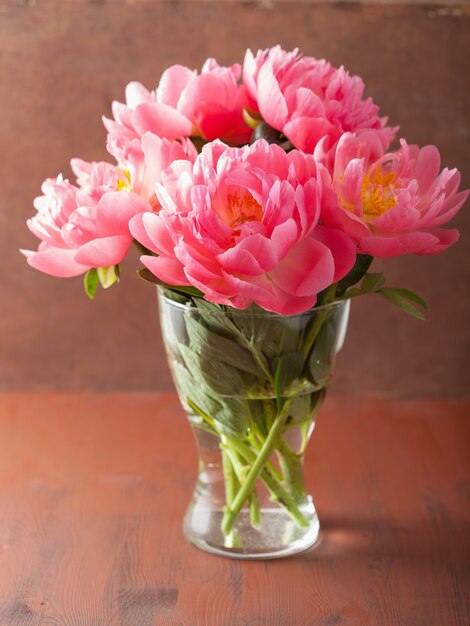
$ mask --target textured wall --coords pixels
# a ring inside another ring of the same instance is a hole
[[[133,262],[128,263],[121,286],[99,294],[93,304],[83,295],[81,279],[57,280],[30,270],[16,249],[37,245],[23,223],[33,212],[32,203],[43,179],[62,171],[69,176],[68,160],[75,155],[90,160],[105,158],[105,133],[99,117],[109,111],[112,99],[122,99],[125,84],[133,78],[153,87],[165,66],[180,62],[197,68],[208,55],[228,64],[241,59],[246,46],[255,49],[280,43],[287,49],[299,46],[305,54],[326,58],[364,77],[368,91],[410,142],[438,144],[446,165],[460,167],[467,187],[470,183],[468,158],[469,122],[468,60],[470,53],[469,4],[398,3],[234,2],[97,1],[0,0],[0,125],[2,156],[0,194],[1,245],[0,386],[4,388],[169,389],[171,384],[159,336],[154,289],[133,277]],[[462,232],[462,241],[438,258],[402,258],[386,263],[389,284],[418,290],[433,306],[430,324],[409,319],[372,296],[354,304],[349,336],[340,360],[334,386],[336,392],[384,394],[397,397],[427,395],[468,396],[469,344],[469,281],[470,205],[453,222]]]

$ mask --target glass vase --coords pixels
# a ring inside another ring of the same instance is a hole
[[[335,357],[344,342],[349,312],[349,301],[341,301],[318,307],[301,314],[284,316],[268,312],[256,306],[243,310],[213,304],[199,298],[159,288],[160,321],[168,359],[180,400],[191,424],[198,451],[198,475],[192,499],[184,519],[184,532],[189,541],[205,551],[234,558],[265,559],[290,555],[306,549],[315,543],[319,534],[319,522],[312,498],[306,491],[303,470],[304,454],[333,369]]]

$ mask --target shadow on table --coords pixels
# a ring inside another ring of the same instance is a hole
[[[464,520],[453,520],[443,514],[440,519],[434,518],[420,522],[403,520],[399,522],[380,517],[356,519],[322,518],[320,538],[315,547],[298,556],[304,560],[331,561],[346,561],[359,559],[393,561],[399,560],[419,564],[426,562],[447,561],[453,565],[468,563],[470,558],[470,548],[468,540],[468,526]]]

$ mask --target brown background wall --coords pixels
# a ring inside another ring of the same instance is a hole
[[[121,286],[99,294],[93,304],[84,296],[80,279],[59,280],[41,274],[28,267],[16,249],[37,246],[23,222],[33,213],[32,202],[43,179],[61,172],[69,176],[68,160],[75,155],[90,160],[106,159],[105,132],[99,117],[108,113],[112,99],[122,100],[125,83],[135,78],[154,88],[163,69],[176,62],[198,68],[206,57],[214,56],[225,65],[241,59],[246,47],[255,49],[281,43],[287,50],[299,46],[305,54],[326,58],[362,76],[371,95],[411,143],[437,143],[445,164],[461,168],[467,188],[470,184],[468,156],[469,112],[470,4],[325,2],[293,1],[242,2],[79,0],[0,0],[0,136],[1,154],[0,201],[1,239],[0,386],[4,388],[165,389],[172,388],[158,332],[154,289],[133,277],[137,257],[127,264]],[[349,335],[333,385],[335,393],[376,394],[399,397],[429,395],[469,397],[469,283],[470,205],[453,222],[462,232],[462,241],[441,256],[429,258],[408,257],[381,264],[387,268],[388,284],[418,290],[432,306],[431,323],[419,323],[372,297],[354,303]]]

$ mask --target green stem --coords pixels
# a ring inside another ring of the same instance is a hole
[[[225,482],[226,500],[227,505],[230,506],[239,488],[241,483],[246,477],[248,466],[242,465],[236,451],[230,447],[224,436],[223,441],[220,446],[221,447],[224,473]],[[254,489],[249,498],[250,521],[253,528],[261,529],[261,520],[259,502],[257,494]]]
[[[259,454],[250,469],[245,480],[241,486],[231,505],[226,507],[222,523],[222,529],[224,534],[228,534],[231,530],[245,502],[248,498],[253,490],[255,482],[263,470],[287,418],[293,399],[291,398],[285,401],[274,422],[265,441]]]
[[[235,473],[236,478],[238,482],[237,491],[240,485],[246,477],[247,471],[247,466],[242,464],[238,456],[237,452],[231,445],[229,441],[220,445],[222,450],[229,458],[232,466]]]
[[[299,426],[302,439],[299,454],[303,455],[305,452],[309,439],[309,433],[311,425],[311,421],[310,420],[308,421],[302,422]]]
[[[238,490],[239,486],[239,482],[235,472],[235,469],[231,459],[226,450],[221,446],[222,459],[222,463],[225,487],[226,502],[230,506]]]
[[[278,479],[270,473],[267,465],[260,475],[261,480],[265,484],[271,495],[271,500],[277,502],[286,509],[286,510],[299,527],[307,527],[308,523],[299,510],[298,506],[288,492],[282,485]],[[230,439],[226,443],[238,451],[241,456],[251,465],[256,461],[256,454],[238,440],[234,439]]]
[[[257,453],[259,453],[261,449],[259,449],[255,452],[248,446],[241,441],[234,439],[228,439],[228,444],[240,454],[247,462],[251,467],[257,459]],[[268,459],[265,466],[266,471],[272,476],[274,480],[280,482],[282,479],[282,475]]]
[[[276,451],[284,478],[284,484],[291,495],[297,503],[302,504],[305,499],[305,487],[302,468],[302,456],[293,451],[284,438],[280,437]]]
[[[187,402],[190,407],[196,414],[200,416],[203,420],[210,428],[214,434],[218,436],[219,433],[215,427],[214,419],[200,409],[190,398],[187,398]]]
[[[267,432],[272,425],[272,424],[276,416],[277,410],[276,412],[275,403],[270,399],[263,399],[263,406],[266,426]]]
[[[281,474],[268,459],[265,467],[260,475],[260,478],[267,488],[271,495],[271,499],[282,505],[299,527],[307,527],[308,523],[300,511],[296,503],[281,483]],[[238,482],[237,487],[246,480],[248,467],[253,465],[257,459],[257,454],[247,445],[242,440],[224,436],[224,441],[221,445],[221,449],[226,453],[229,458],[235,473],[235,477]],[[207,426],[198,425],[196,426],[213,433],[215,436],[220,436],[215,427],[213,419],[191,402],[193,410],[202,417]],[[243,465],[239,459],[238,455],[244,459],[248,465]]]
[[[277,482],[265,469],[260,477],[268,488],[272,496],[270,500],[277,502],[286,509],[287,512],[301,529],[309,526],[309,522],[305,518],[300,511],[298,505],[284,487]]]
[[[254,449],[258,455],[261,450],[266,436],[267,435],[263,435],[254,425],[253,429],[256,430],[257,436],[253,434],[250,438],[250,443],[251,449],[247,446],[248,450]],[[266,463],[266,467],[272,475],[276,477],[277,480],[282,480],[282,475],[269,459],[268,459]],[[253,453],[253,459],[251,463],[256,459],[256,455],[257,454]]]
[[[307,360],[316,338],[317,337],[322,325],[328,314],[328,309],[325,309],[317,314],[309,330],[302,349],[305,360]],[[336,292],[337,285],[333,284],[325,291],[321,302],[321,306],[327,305],[334,301]]]
[[[250,496],[249,501],[250,521],[253,528],[260,530],[262,527],[261,517],[260,510],[259,501],[255,488]]]

